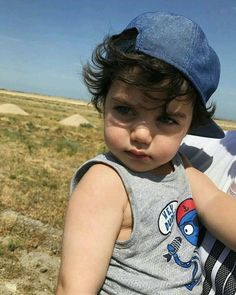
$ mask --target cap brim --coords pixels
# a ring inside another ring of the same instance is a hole
[[[225,132],[211,119],[209,119],[209,123],[203,126],[201,126],[197,128],[192,129],[189,133],[189,134],[199,136],[213,138],[224,138],[225,136]]]

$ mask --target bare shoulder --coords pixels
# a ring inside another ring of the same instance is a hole
[[[122,181],[119,175],[114,169],[107,165],[99,163],[92,166],[88,170],[81,179],[73,193],[72,198],[80,196],[80,197],[93,198],[95,202],[98,199],[100,203],[102,200],[110,202],[116,202],[117,205],[121,205],[126,206],[128,198]]]

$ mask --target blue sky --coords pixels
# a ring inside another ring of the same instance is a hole
[[[93,49],[106,35],[120,32],[129,22],[133,18],[139,14],[148,11],[162,10],[182,14],[196,21],[204,30],[210,43],[219,55],[222,69],[219,87],[213,97],[217,104],[218,109],[216,115],[223,118],[236,120],[236,9],[236,0],[200,0],[196,1],[190,0],[124,0],[37,0],[0,0],[1,7],[0,12],[0,88],[62,96],[89,100],[89,95],[82,82],[81,73],[81,67],[90,57]]]

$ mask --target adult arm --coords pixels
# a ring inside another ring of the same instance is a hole
[[[200,220],[212,235],[223,242],[226,245],[233,250],[236,251],[236,199],[218,189],[216,185],[204,174],[196,169],[189,165],[186,169],[187,175],[189,179],[194,199]]]
[[[58,280],[57,295],[62,295],[97,294],[104,281],[115,242],[120,231],[123,219],[123,212],[127,202],[127,198],[125,190],[119,177],[115,171],[107,166],[98,164],[91,167],[78,184],[69,201],[65,222],[62,252],[62,261]]]

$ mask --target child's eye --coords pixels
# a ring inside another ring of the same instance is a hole
[[[131,114],[132,112],[132,111],[131,107],[123,105],[118,106],[114,107],[115,111],[116,111],[120,114],[122,115]]]
[[[178,123],[170,117],[168,116],[162,116],[162,117],[158,119],[161,123],[169,125],[176,124]]]

